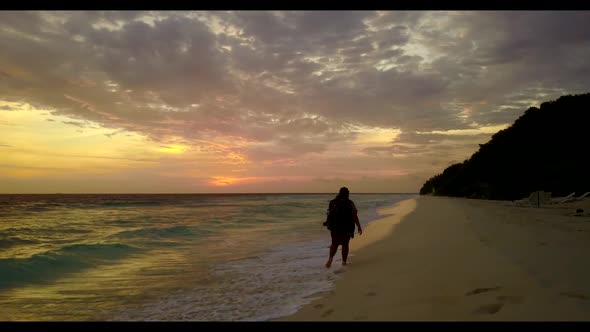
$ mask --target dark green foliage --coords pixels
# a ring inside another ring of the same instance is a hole
[[[444,196],[467,197],[504,200],[520,199],[537,190],[552,192],[553,196],[564,196],[574,191],[579,195],[590,190],[590,178],[586,161],[590,155],[588,144],[588,134],[590,130],[590,93],[572,96],[564,96],[554,101],[542,103],[539,108],[531,107],[508,128],[495,133],[489,142],[482,145],[467,161],[447,167],[443,172],[429,179],[420,190],[420,195],[431,194]]]

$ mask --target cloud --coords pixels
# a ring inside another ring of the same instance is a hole
[[[106,136],[110,138],[112,138],[114,136],[123,132],[123,130],[117,130],[115,131],[110,133],[104,134]]]
[[[407,160],[418,165],[422,165],[422,169],[431,169],[433,173],[439,173],[444,167],[457,162],[461,162],[469,158],[472,153],[478,149],[479,145],[488,142],[493,133],[456,134],[442,133],[405,131],[396,136],[394,140],[387,146],[368,146],[361,151],[368,156],[378,158],[385,158],[389,157],[396,160]],[[468,132],[471,130],[459,130],[459,132]]]
[[[252,162],[272,162],[288,166],[292,161],[321,156],[334,161],[339,146],[351,144],[357,135],[355,126],[387,128],[402,132],[390,146],[362,146],[362,153],[382,156],[391,155],[429,164],[440,163],[449,149],[457,149],[457,154],[448,158],[462,157],[488,136],[449,136],[419,133],[469,129],[511,123],[528,107],[564,94],[585,92],[590,84],[590,41],[586,32],[590,30],[590,12],[442,12],[297,11],[293,12],[127,12],[0,12],[0,100],[27,103],[52,110],[52,114],[69,116],[78,120],[63,122],[82,128],[86,120],[114,130],[108,138],[127,130],[140,133],[165,146],[176,140],[206,151],[216,138],[247,142],[247,146],[226,147],[223,152],[243,155]],[[431,156],[429,161],[419,159],[421,153]],[[10,110],[9,106],[0,106],[0,110]]]
[[[62,123],[75,126],[82,128],[86,127],[86,124],[82,122],[76,121],[62,121]]]

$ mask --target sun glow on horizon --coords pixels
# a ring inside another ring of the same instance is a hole
[[[0,178],[68,178],[85,175],[116,174],[128,169],[151,168],[158,166],[160,152],[181,153],[187,150],[187,146],[176,144],[169,145],[168,149],[154,150],[154,142],[144,135],[122,129],[107,128],[96,122],[74,118],[54,113],[49,109],[39,109],[27,103],[23,103],[0,101],[0,106],[11,110],[0,112],[2,159],[0,166]]]
[[[237,178],[227,177],[213,177],[209,183],[212,185],[217,186],[224,186],[233,184],[238,180]]]
[[[268,178],[258,177],[237,177],[219,176],[215,176],[210,179],[211,180],[207,183],[215,187],[220,187],[233,185],[244,184],[249,184],[259,182],[265,182],[269,180]]]

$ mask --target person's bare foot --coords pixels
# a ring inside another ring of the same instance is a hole
[[[348,263],[344,261],[342,264],[344,266],[348,265]]]
[[[328,260],[325,265],[326,268],[330,268],[332,263],[332,259],[331,258],[329,259]]]

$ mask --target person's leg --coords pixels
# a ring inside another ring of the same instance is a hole
[[[329,258],[325,265],[327,267],[325,268],[330,268],[331,264],[332,264],[333,258],[337,252],[338,244],[337,240],[338,240],[337,236],[335,233],[331,232],[332,243],[331,244],[329,254]]]
[[[325,268],[330,268],[334,257],[337,251],[338,246],[336,243],[332,243],[330,247],[329,258],[325,265],[327,267]]]
[[[347,265],[347,259],[349,251],[349,240],[350,240],[349,238],[342,242],[342,257],[343,265]]]

